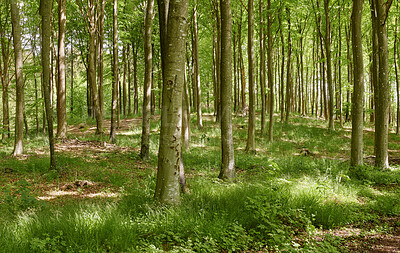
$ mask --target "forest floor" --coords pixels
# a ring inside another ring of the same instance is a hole
[[[333,132],[327,132],[324,120],[306,119],[296,116],[291,125],[276,123],[275,130],[275,144],[265,144],[266,137],[257,137],[258,148],[253,158],[244,152],[247,128],[246,121],[239,117],[234,123],[237,158],[236,166],[240,184],[246,182],[262,171],[268,171],[268,177],[286,181],[308,183],[312,187],[315,182],[316,196],[327,199],[316,200],[315,209],[309,211],[315,227],[308,240],[301,234],[299,241],[302,246],[310,239],[315,247],[308,251],[333,252],[400,252],[400,176],[397,167],[399,159],[400,145],[400,137],[391,133],[389,146],[392,169],[388,172],[377,172],[371,166],[363,171],[352,172],[347,169],[349,158],[349,146],[351,130],[348,126]],[[69,126],[67,139],[58,141],[56,147],[58,167],[56,171],[50,171],[46,168],[48,153],[46,136],[29,137],[26,147],[26,155],[17,159],[7,157],[12,147],[11,142],[0,145],[4,151],[0,156],[0,201],[10,215],[0,215],[0,221],[10,222],[16,213],[25,210],[34,210],[28,207],[38,201],[53,208],[61,208],[72,204],[115,203],[123,201],[125,196],[131,194],[132,189],[145,189],[156,173],[156,157],[159,134],[159,116],[152,116],[151,158],[148,162],[141,160],[138,155],[140,150],[141,117],[121,119],[116,144],[108,144],[108,136],[99,137],[94,135],[96,125],[81,123]],[[187,160],[186,175],[190,184],[196,185],[200,177],[210,178],[212,185],[218,172],[220,152],[218,137],[218,127],[212,115],[204,115],[204,130],[195,129],[195,122],[192,122],[192,150],[183,157]],[[364,138],[366,163],[373,165],[373,129],[365,129]],[[327,212],[323,204],[332,202],[338,210],[338,217],[318,218],[318,213]],[[52,252],[52,241],[56,236],[44,242],[44,250],[34,244],[27,246],[39,252]],[[280,247],[274,248],[239,250],[245,252],[287,251]],[[315,173],[314,166],[323,179],[307,179],[313,177],[306,173]],[[352,201],[342,200],[351,197],[354,193],[345,196],[345,191],[358,191]],[[358,214],[350,214],[346,211],[347,205]],[[106,133],[109,133],[109,120],[105,120]],[[166,251],[170,250],[164,241],[162,248]],[[274,173],[268,169],[275,166],[279,167]],[[294,169],[300,162],[299,173]],[[306,175],[305,179],[297,179],[302,174]],[[292,172],[295,179],[287,177]],[[108,251],[120,251],[111,247]],[[300,207],[307,212],[307,207]],[[379,197],[386,200],[380,202]],[[289,227],[296,223],[289,223]]]

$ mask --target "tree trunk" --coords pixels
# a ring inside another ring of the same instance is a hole
[[[58,79],[57,86],[58,84],[57,93],[57,138],[64,139],[66,138],[67,129],[66,110],[66,76],[65,53],[65,40],[66,18],[66,0],[58,0],[59,29],[58,48]]]
[[[96,119],[96,135],[103,135],[103,116],[100,110],[98,95],[97,85],[96,80],[96,37],[97,39],[96,32],[97,28],[96,21],[95,5],[94,0],[90,0],[88,8],[88,15],[89,21],[88,19],[89,41],[89,49],[88,64],[89,70],[88,76],[90,81],[94,112],[94,115]]]
[[[55,143],[54,141],[53,122],[53,112],[50,95],[50,50],[51,28],[50,23],[52,7],[52,0],[40,0],[40,14],[42,17],[42,48],[41,52],[42,62],[43,86],[45,102],[46,114],[47,119],[48,133],[50,148],[50,169],[56,169],[55,151],[54,147]]]
[[[386,21],[391,4],[391,0],[388,6],[385,0],[372,0],[374,7],[371,9],[375,10],[376,16],[374,16],[376,23],[378,42],[379,71],[377,85],[375,90],[376,94],[375,96],[376,100],[375,104],[376,106],[375,140],[375,151],[376,153],[375,166],[381,168],[385,168],[389,167],[388,160],[388,135],[389,113],[390,97],[389,70],[388,57],[389,59],[387,35]]]
[[[327,81],[329,93],[328,99],[329,113],[329,130],[334,130],[334,86],[332,80],[332,70],[331,49],[331,23],[329,15],[329,4],[330,0],[324,0],[325,18],[325,26],[326,30],[325,33],[325,41],[324,39],[325,45],[326,56],[327,68]]]
[[[352,127],[351,150],[351,166],[358,166],[363,164],[363,106],[364,94],[363,61],[362,38],[362,29],[361,31],[362,18],[363,0],[357,0],[353,2],[353,7],[351,23],[352,27],[352,43],[354,67],[354,83],[352,103]]]
[[[5,12],[5,19],[4,23],[0,21],[0,41],[1,45],[2,65],[0,66],[1,72],[2,94],[2,104],[3,126],[2,139],[10,138],[9,108],[8,90],[9,82],[8,77],[9,73],[10,53],[10,47],[11,39],[6,37],[6,25],[9,21],[9,12]],[[1,60],[0,63],[1,65]]]
[[[137,56],[136,43],[133,43],[132,47],[133,55],[133,61],[134,79],[134,114],[138,114],[139,112],[139,104],[138,85],[137,60]]]
[[[74,52],[72,42],[71,44],[71,70],[70,68],[71,74],[70,72],[71,78],[70,84],[71,89],[70,94],[71,92],[70,99],[70,113],[72,114],[74,110]]]
[[[132,114],[132,110],[131,103],[132,105],[131,96],[131,88],[132,90],[131,81],[131,66],[130,49],[130,45],[128,42],[127,47],[127,52],[128,76],[128,95],[127,93],[128,99],[128,115],[130,115]]]
[[[127,76],[127,64],[126,49],[126,45],[124,42],[123,49],[123,73],[122,92],[122,111],[124,116],[128,115],[127,114],[127,86],[126,82]]]
[[[174,204],[180,202],[179,185],[179,177],[182,170],[181,157],[182,104],[182,95],[184,83],[185,57],[185,47],[187,28],[188,6],[190,1],[175,0],[171,0],[169,7],[170,11],[168,15],[167,40],[165,53],[166,59],[164,67],[163,84],[163,89],[160,142],[159,146],[158,165],[157,180],[155,192],[155,198],[161,202]]]
[[[110,139],[111,143],[115,143],[116,139],[116,118],[117,114],[118,86],[119,79],[118,58],[118,4],[117,0],[114,0],[113,3],[113,59],[112,70],[113,74],[112,93],[111,116]]]
[[[226,180],[232,180],[235,176],[234,150],[232,128],[232,44],[231,46],[232,38],[231,0],[220,0],[221,22],[221,79],[221,106],[222,110],[221,125],[221,134],[222,156],[222,164],[219,178]]]
[[[282,29],[284,28],[282,26],[281,15],[278,15],[279,25],[280,29],[281,49],[281,55],[282,61],[281,66],[280,85],[280,102],[281,118],[281,122],[284,122],[284,114],[285,110],[284,101],[284,74],[285,66],[284,62],[285,56],[284,58],[285,53],[284,46],[284,37]]]
[[[254,42],[254,0],[248,0],[248,55],[249,61],[248,59],[249,85],[249,113],[248,132],[248,136],[247,140],[246,151],[255,151],[255,73],[254,69],[255,65]]]
[[[286,89],[286,106],[285,123],[288,123],[290,114],[292,101],[291,102],[292,93],[291,95],[292,85],[292,81],[291,62],[292,44],[290,26],[291,26],[290,15],[290,11],[291,10],[287,9],[288,17],[288,51],[287,56],[288,54],[287,65],[287,75],[286,84],[287,82]]]
[[[267,108],[266,103],[266,88],[265,81],[266,83],[265,72],[266,74],[265,65],[265,43],[264,28],[263,9],[263,5],[262,0],[259,0],[259,4],[260,26],[260,58],[260,77],[261,99],[261,135],[262,137],[265,133],[266,113]]]
[[[152,73],[152,39],[151,41],[152,31],[153,14],[154,4],[154,0],[148,0],[147,3],[145,22],[144,43],[145,64],[144,87],[143,106],[142,129],[141,147],[141,151],[140,155],[142,159],[149,159],[149,143],[150,131],[151,95]]]
[[[273,18],[271,14],[271,0],[268,0],[267,2],[268,8],[267,6],[268,12],[267,32],[268,46],[267,61],[268,75],[269,97],[269,123],[268,138],[269,142],[273,142],[273,133],[274,117],[273,119],[274,111],[274,87],[273,72],[274,74],[273,65],[273,39],[271,30],[273,22]]]
[[[24,150],[23,140],[24,138],[23,127],[24,97],[23,70],[23,56],[21,39],[21,35],[20,18],[19,11],[16,0],[11,0],[10,3],[11,12],[12,30],[14,47],[15,65],[16,89],[16,105],[15,128],[15,140],[14,147],[13,156],[19,156],[23,154]]]
[[[98,58],[98,68],[97,72],[98,76],[97,82],[98,80],[98,91],[99,105],[99,109],[101,113],[101,115],[104,115],[104,97],[103,93],[104,77],[104,66],[103,62],[104,46],[103,47],[104,41],[104,23],[105,1],[107,0],[100,0],[99,2],[101,6],[100,7],[100,15],[98,21],[98,27],[99,29],[97,42]]]
[[[202,119],[201,94],[200,75],[199,51],[198,32],[197,12],[198,0],[196,0],[196,1],[193,13],[193,36],[194,38],[192,51],[193,49],[194,66],[193,64],[194,72],[194,81],[193,86],[195,87],[196,95],[195,93],[196,101],[197,103],[195,107],[197,115],[197,125],[200,130],[203,126]]]

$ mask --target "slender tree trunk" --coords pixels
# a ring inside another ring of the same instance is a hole
[[[280,85],[280,102],[281,118],[281,122],[284,122],[284,115],[285,110],[284,101],[284,72],[285,68],[284,59],[285,52],[284,47],[284,37],[282,29],[283,28],[282,26],[281,15],[278,15],[279,25],[280,29],[281,49],[281,55],[282,61],[281,66]]]
[[[71,74],[70,72],[71,78],[70,84],[71,89],[70,94],[71,92],[70,99],[70,113],[72,114],[74,110],[74,52],[72,42],[71,44],[71,69],[70,67]]]
[[[132,47],[133,55],[133,61],[134,79],[134,114],[138,114],[139,112],[139,105],[138,85],[137,60],[137,56],[136,43],[133,43]]]
[[[112,70],[113,74],[112,93],[111,116],[110,140],[114,144],[116,140],[116,118],[117,114],[118,86],[119,79],[118,58],[118,2],[119,1],[115,0],[113,2],[113,59]]]
[[[141,146],[141,151],[140,155],[142,159],[149,159],[149,143],[150,131],[151,95],[152,73],[152,46],[151,42],[152,30],[153,14],[154,4],[154,0],[148,0],[147,3],[145,21],[144,43],[145,63],[144,90],[143,103],[142,133]]]
[[[374,7],[375,13],[378,42],[379,68],[378,82],[375,90],[376,94],[376,112],[375,135],[375,151],[376,153],[375,166],[381,168],[385,168],[389,167],[388,160],[388,131],[389,117],[390,95],[389,70],[388,57],[389,59],[387,35],[386,21],[392,1],[389,0],[388,5],[385,0],[373,0]]]
[[[200,75],[199,51],[198,32],[197,12],[198,0],[196,0],[195,6],[193,12],[193,49],[192,47],[193,53],[193,58],[194,62],[193,66],[194,70],[194,76],[193,80],[194,80],[193,86],[196,93],[195,95],[197,104],[194,106],[196,110],[197,116],[197,125],[200,130],[203,126],[202,119],[201,94]]]
[[[220,0],[221,20],[221,103],[222,107],[221,128],[222,161],[221,172],[220,170],[219,178],[226,180],[234,179],[235,175],[234,150],[232,128],[232,44],[231,46],[232,38],[232,29],[231,6],[230,0]]]
[[[273,142],[273,130],[274,120],[273,116],[274,114],[274,85],[273,72],[274,74],[273,65],[273,39],[271,30],[273,22],[273,18],[271,12],[271,0],[268,0],[267,3],[268,16],[267,27],[268,51],[267,56],[268,74],[269,96],[269,123],[268,138],[269,142]]]
[[[104,78],[104,66],[103,62],[104,48],[104,23],[105,1],[107,0],[101,0],[99,1],[100,5],[100,15],[98,21],[98,29],[99,29],[97,42],[98,58],[98,68],[97,72],[98,76],[97,80],[98,82],[98,91],[99,105],[99,109],[101,113],[101,115],[104,115],[104,96],[103,92]]]
[[[265,43],[264,28],[263,9],[263,5],[262,0],[259,0],[259,4],[260,26],[260,30],[259,34],[260,38],[260,77],[261,99],[261,133],[262,137],[265,133],[266,112],[267,108],[266,103],[266,88],[265,81],[266,83],[265,74],[266,73],[265,66]]]
[[[19,156],[23,154],[24,150],[24,146],[23,141],[24,137],[23,128],[24,96],[23,70],[23,61],[21,37],[20,17],[19,10],[16,0],[10,0],[11,14],[12,28],[14,48],[15,64],[16,90],[16,105],[15,128],[15,140],[14,147],[13,156]]]
[[[249,61],[248,59],[249,83],[249,113],[248,132],[248,136],[247,140],[246,151],[255,151],[255,73],[254,69],[255,65],[254,42],[254,0],[248,0],[248,55]]]
[[[127,47],[127,52],[128,76],[128,110],[128,115],[130,115],[132,114],[132,110],[131,103],[132,105],[131,96],[131,88],[132,90],[131,83],[131,66],[130,49],[130,45],[128,42]]]
[[[182,144],[183,148],[187,151],[189,151],[190,145],[190,107],[188,91],[188,87],[186,71],[185,72],[185,78],[183,94],[182,99],[183,99],[182,104],[183,115],[182,120]]]
[[[362,38],[362,32],[361,28],[362,20],[362,16],[363,0],[357,0],[353,1],[352,22],[352,43],[354,67],[354,82],[352,108],[352,128],[351,151],[351,166],[357,166],[363,164],[363,107],[364,94],[363,61]]]
[[[6,25],[9,21],[9,12],[5,12],[5,17],[1,16],[4,15],[0,12],[1,19],[5,18],[4,19],[4,23],[0,21],[0,38],[1,48],[2,60],[3,62],[1,67],[0,65],[1,72],[2,94],[2,102],[3,128],[2,139],[10,138],[10,134],[9,111],[8,87],[9,85],[8,75],[9,75],[10,51],[10,47],[11,39],[6,37],[6,33],[5,28]],[[1,60],[0,63],[1,65]]]
[[[55,169],[56,167],[55,151],[54,147],[55,143],[54,141],[53,122],[53,112],[50,95],[50,50],[51,28],[50,24],[52,5],[52,0],[40,0],[40,14],[42,17],[42,48],[41,52],[42,60],[43,86],[45,102],[46,113],[48,130],[49,141],[50,147],[50,169]]]
[[[160,142],[159,148],[157,180],[155,192],[155,198],[161,202],[174,204],[180,202],[179,185],[180,174],[182,171],[181,151],[182,152],[181,144],[182,116],[182,95],[184,83],[185,55],[185,43],[186,39],[188,10],[189,0],[171,0],[169,5],[170,11],[168,17],[168,22],[167,33],[166,49],[163,54],[167,55],[164,67],[163,84],[163,89]]]
[[[329,93],[328,99],[329,111],[329,128],[330,130],[334,130],[334,86],[332,80],[332,70],[331,49],[331,23],[329,15],[329,4],[330,0],[324,0],[325,18],[325,38],[324,43],[325,41],[326,60],[327,64],[327,81]]]
[[[285,123],[288,123],[290,114],[292,101],[291,102],[292,93],[291,95],[292,85],[291,58],[292,48],[292,44],[290,26],[291,26],[290,15],[290,11],[291,10],[287,9],[288,17],[288,46],[287,73],[287,77],[286,84],[287,82],[286,89],[286,106]]]
[[[127,76],[127,65],[126,48],[126,44],[124,44],[123,47],[123,73],[122,92],[122,111],[124,116],[126,116],[127,112],[127,86],[126,82]]]
[[[57,93],[57,138],[64,139],[66,138],[67,129],[66,110],[66,76],[65,53],[65,40],[66,18],[66,0],[58,0],[59,29],[58,48],[58,79],[57,86],[58,84]]]

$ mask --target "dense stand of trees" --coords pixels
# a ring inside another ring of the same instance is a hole
[[[400,119],[398,61],[400,57],[398,29],[398,4],[393,5],[392,0],[371,0],[369,8],[363,8],[363,0],[348,1],[282,0],[255,1],[203,0],[156,0],[119,1],[93,0],[84,1],[48,0],[24,1],[10,0],[0,2],[0,73],[2,89],[1,134],[3,140],[10,138],[14,129],[15,146],[13,156],[23,155],[24,134],[48,133],[50,144],[51,166],[56,167],[54,148],[53,119],[57,124],[56,138],[63,139],[68,137],[67,121],[74,118],[93,118],[96,122],[96,133],[101,140],[106,131],[104,120],[111,117],[110,141],[115,143],[120,117],[142,116],[141,158],[148,159],[150,154],[150,120],[152,114],[161,114],[161,125],[156,196],[162,202],[179,203],[179,188],[186,189],[182,151],[190,149],[190,118],[194,112],[199,130],[203,127],[204,113],[215,116],[215,120],[221,123],[221,137],[222,157],[220,178],[234,179],[234,149],[232,131],[232,115],[248,118],[248,134],[246,151],[256,152],[258,140],[273,141],[274,114],[283,122],[289,123],[292,114],[326,119],[328,128],[332,131],[352,121],[351,166],[363,165],[363,124],[368,121],[375,125],[375,167],[388,168],[388,132],[395,125],[398,133]]]

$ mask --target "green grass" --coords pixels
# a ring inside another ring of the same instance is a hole
[[[238,176],[234,182],[227,183],[217,179],[221,164],[219,124],[205,117],[203,130],[196,129],[193,116],[192,125],[191,148],[183,156],[190,193],[182,196],[181,205],[165,206],[153,201],[155,185],[158,144],[160,123],[156,120],[151,123],[152,135],[150,141],[151,157],[149,161],[142,161],[139,157],[141,127],[133,126],[127,131],[118,135],[118,147],[131,148],[126,151],[116,150],[104,153],[88,150],[80,154],[68,153],[57,154],[58,169],[50,172],[47,154],[35,154],[35,150],[46,149],[47,141],[46,136],[29,137],[26,147],[28,158],[22,161],[8,156],[12,141],[3,142],[0,157],[0,169],[4,176],[0,176],[0,252],[213,252],[268,251],[343,252],[343,239],[328,236],[321,242],[314,240],[315,231],[322,229],[339,229],[345,225],[362,226],[367,222],[377,222],[380,218],[400,215],[399,181],[400,170],[393,168],[389,170],[380,170],[367,166],[350,169],[348,162],[350,134],[347,129],[326,130],[326,122],[314,119],[292,118],[290,124],[275,123],[274,142],[268,144],[266,136],[257,136],[257,152],[253,154],[243,152],[247,135],[246,118],[234,117],[235,161]],[[66,198],[54,201],[39,201],[34,197],[40,194],[39,185],[59,185],[76,180],[88,180],[98,183],[101,187],[97,191],[119,193],[118,198],[90,198],[82,199]],[[391,134],[391,148],[399,147],[400,138]],[[311,151],[312,155],[306,156],[299,154],[304,147]],[[365,141],[367,151],[373,149],[369,136]],[[93,136],[87,135],[80,140],[90,141]]]

